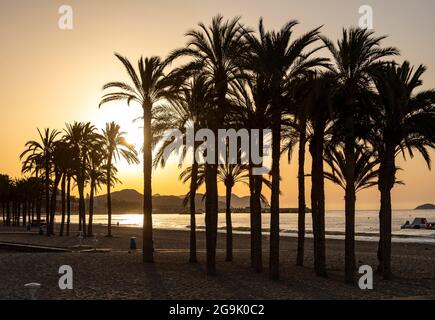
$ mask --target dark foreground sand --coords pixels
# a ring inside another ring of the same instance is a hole
[[[180,231],[155,230],[155,264],[143,264],[140,253],[128,253],[130,236],[136,236],[141,248],[141,229],[113,227],[114,238],[103,237],[106,231],[106,227],[98,226],[94,229],[99,234],[97,248],[110,248],[111,252],[29,253],[0,251],[0,299],[28,299],[28,294],[23,286],[31,281],[43,284],[38,294],[38,299],[384,299],[414,297],[429,299],[435,298],[435,246],[423,244],[393,244],[393,266],[396,277],[393,281],[384,281],[375,275],[374,290],[361,291],[357,286],[344,285],[343,281],[344,243],[338,240],[327,240],[328,279],[318,278],[313,274],[312,263],[312,240],[307,238],[305,267],[296,267],[294,263],[296,252],[296,238],[281,238],[281,281],[268,281],[267,268],[263,274],[256,274],[249,269],[249,235],[235,235],[234,244],[234,263],[224,262],[225,234],[220,234],[218,238],[218,276],[208,277],[205,273],[205,241],[203,232],[198,233],[199,264],[188,264],[189,233]],[[69,247],[79,244],[77,237],[48,237],[30,234],[6,234],[12,229],[0,227],[0,241],[34,244],[62,247]],[[377,243],[357,242],[357,257],[358,265],[367,264],[375,268]],[[70,265],[74,272],[74,290],[61,291],[58,286],[58,268],[62,265]],[[267,266],[268,239],[264,238],[264,265]],[[93,245],[93,239],[86,239],[83,243]]]

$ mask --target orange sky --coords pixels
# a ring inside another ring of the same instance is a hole
[[[241,14],[244,23],[256,27],[259,17],[263,15],[267,27],[278,28],[289,19],[298,19],[301,23],[297,31],[302,32],[323,24],[323,33],[335,40],[343,27],[358,24],[358,8],[364,4],[372,4],[374,11],[374,26],[378,33],[391,36],[384,44],[397,46],[405,58],[415,64],[424,63],[430,68],[425,77],[425,88],[435,88],[435,64],[433,60],[435,49],[435,39],[432,33],[435,28],[435,4],[434,0],[404,1],[387,0],[377,1],[336,1],[228,0],[213,1],[186,0],[182,1],[174,0],[151,1],[145,0],[67,0],[1,0],[0,5],[0,151],[0,172],[20,176],[20,164],[18,156],[22,151],[27,140],[36,138],[36,127],[63,128],[65,122],[90,121],[103,128],[105,122],[114,120],[120,123],[133,143],[140,144],[140,129],[131,121],[140,115],[140,109],[127,107],[122,103],[113,104],[99,110],[97,106],[100,98],[102,85],[108,81],[125,79],[124,69],[112,54],[117,51],[135,61],[139,56],[166,55],[173,49],[186,43],[183,33],[200,21],[208,23],[215,14],[222,13],[226,18]],[[399,173],[400,179],[405,181],[406,185],[397,187],[393,194],[394,208],[411,208],[423,202],[435,202],[435,172],[429,172],[419,156],[411,161],[398,163],[404,170]],[[154,174],[153,193],[168,194],[184,194],[185,188],[177,179],[179,171],[174,164],[163,170],[159,169]],[[282,206],[296,206],[297,195],[296,170],[297,164],[295,160],[291,165],[282,164]],[[142,178],[140,165],[130,167],[120,164],[120,177],[123,183],[116,188],[135,188],[141,190]],[[74,11],[74,30],[64,31],[58,28],[58,8],[64,4],[71,5]],[[377,209],[379,196],[375,188],[358,195],[358,209]],[[343,209],[343,192],[337,187],[327,184],[327,208],[332,209]],[[239,185],[234,192],[244,195],[247,190]]]

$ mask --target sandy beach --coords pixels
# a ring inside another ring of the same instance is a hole
[[[345,285],[343,281],[344,271],[344,242],[340,240],[327,240],[328,278],[319,278],[314,275],[312,265],[312,240],[307,238],[305,267],[295,267],[296,239],[287,237],[281,239],[281,279],[275,282],[268,280],[267,267],[262,275],[251,272],[249,264],[249,235],[234,235],[234,263],[224,262],[225,234],[219,234],[217,260],[218,276],[208,277],[205,273],[205,238],[203,232],[198,232],[198,264],[188,264],[189,233],[184,231],[154,230],[155,264],[143,264],[141,257],[141,229],[120,227],[113,227],[114,238],[104,238],[106,227],[96,225],[97,249],[111,249],[91,252],[40,253],[0,250],[0,299],[28,299],[29,295],[24,287],[25,283],[36,282],[43,284],[38,293],[38,299],[249,299],[381,299],[412,298],[430,299],[435,297],[435,277],[433,273],[435,264],[435,245],[393,243],[393,268],[395,276],[394,281],[383,281],[375,274],[373,290],[361,290],[356,286]],[[77,226],[73,226],[71,237],[49,237],[26,233],[23,228],[0,228],[0,242],[7,242],[69,248],[80,244],[76,234]],[[376,270],[376,254],[377,244],[372,242],[357,242],[357,265],[370,265]],[[61,291],[58,286],[59,275],[58,270],[61,265],[70,265],[74,272],[74,289]],[[135,253],[129,253],[129,237],[137,237],[139,250]],[[268,238],[264,237],[264,267],[268,266]],[[95,246],[94,237],[83,240],[84,245]],[[21,233],[11,235],[12,231]]]

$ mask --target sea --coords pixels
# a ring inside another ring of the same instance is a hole
[[[430,222],[435,222],[435,210],[394,210],[392,222],[392,242],[421,243],[435,243],[435,230],[402,230],[401,227],[406,221],[412,222],[414,218],[426,218]],[[360,210],[356,212],[356,239],[362,241],[378,241],[379,237],[379,213],[375,210]],[[153,214],[153,227],[157,229],[176,230],[189,230],[190,226],[190,216],[187,214]],[[344,239],[345,225],[345,218],[344,211],[340,210],[328,210],[325,215],[326,237],[332,239]],[[297,237],[297,224],[298,218],[297,214],[286,213],[280,215],[280,236]],[[143,216],[140,214],[126,213],[124,214],[112,214],[112,224],[126,227],[142,227]],[[250,216],[246,213],[232,213],[232,218],[233,232],[242,234],[250,232]],[[264,213],[262,216],[262,222],[263,234],[268,235],[270,224],[270,214]],[[311,213],[306,213],[306,225],[307,237],[312,237],[312,224]],[[203,230],[205,227],[205,214],[199,214],[195,216],[198,230]],[[94,215],[94,224],[107,225],[107,215]],[[218,224],[219,232],[225,232],[225,213],[220,213],[218,219]],[[78,223],[78,216],[74,214],[71,218],[71,223]],[[60,218],[59,216],[55,218],[59,222]]]

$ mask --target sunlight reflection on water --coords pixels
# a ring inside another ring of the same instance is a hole
[[[435,242],[435,230],[401,230],[400,227],[407,220],[411,221],[417,217],[424,217],[431,221],[435,222],[435,210],[425,210],[421,211],[409,210],[396,210],[393,214],[392,226],[393,236],[393,240],[397,242]],[[378,211],[357,211],[356,220],[356,225],[357,239],[376,241],[379,228]],[[187,230],[190,225],[190,216],[185,214],[153,214],[153,227],[159,229],[166,229]],[[344,212],[339,210],[331,210],[326,213],[325,221],[328,237],[342,239],[345,228]],[[143,216],[140,214],[113,214],[112,219],[113,225],[117,225],[131,227],[141,227],[143,222]],[[280,228],[283,236],[295,236],[297,228],[297,214],[281,214],[281,221]],[[233,227],[235,232],[244,233],[249,232],[250,220],[249,214],[243,213],[232,213],[232,219]],[[94,224],[107,225],[107,215],[94,215]],[[269,228],[270,220],[270,214],[262,214],[262,221],[263,228],[266,234]],[[198,230],[204,229],[205,224],[204,220],[205,214],[196,216]],[[218,226],[220,231],[224,231],[225,223],[225,214],[221,213],[219,216]],[[311,214],[307,214],[306,219],[306,229],[309,234],[312,229]],[[71,216],[71,223],[78,223],[78,216]]]

